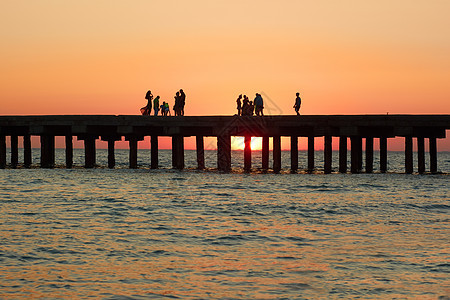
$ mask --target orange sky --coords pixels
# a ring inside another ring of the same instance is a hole
[[[38,1],[3,0],[0,18],[1,43],[0,52],[0,83],[1,115],[24,114],[137,114],[146,101],[143,96],[148,89],[172,103],[176,91],[182,87],[187,93],[186,115],[229,115],[235,113],[235,100],[238,94],[245,93],[253,97],[255,92],[263,93],[267,114],[291,114],[296,90],[301,93],[303,100],[302,113],[307,114],[376,114],[381,113],[450,114],[450,17],[450,0],[343,1],[325,0],[314,1],[288,0],[274,1],[232,0],[154,1],[82,0],[74,1],[42,0]]]

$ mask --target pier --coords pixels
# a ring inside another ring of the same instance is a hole
[[[11,160],[9,166],[13,168],[18,167],[18,139],[23,137],[23,166],[27,168],[32,165],[31,136],[39,136],[41,149],[40,168],[52,168],[55,164],[55,136],[65,136],[66,164],[67,169],[73,167],[73,137],[83,141],[85,152],[85,168],[93,168],[96,164],[96,155],[95,140],[100,139],[108,142],[108,168],[115,168],[115,142],[124,139],[129,142],[129,168],[137,168],[138,141],[149,135],[151,152],[149,166],[153,169],[158,168],[158,136],[168,136],[172,138],[172,167],[180,170],[184,168],[184,138],[195,136],[196,140],[197,162],[197,169],[205,169],[204,148],[204,137],[217,137],[217,170],[225,172],[231,171],[231,136],[244,136],[244,171],[251,171],[251,153],[250,145],[251,137],[262,137],[262,171],[281,172],[281,137],[290,137],[291,160],[290,169],[295,174],[298,169],[298,137],[306,137],[308,142],[307,170],[312,172],[315,168],[315,138],[324,137],[324,173],[332,173],[332,137],[339,137],[339,169],[339,173],[373,173],[374,139],[379,139],[380,172],[387,172],[387,142],[389,138],[403,137],[405,145],[405,173],[414,173],[413,139],[417,139],[417,173],[437,173],[437,139],[446,138],[446,130],[450,129],[450,115],[325,115],[244,117],[234,116],[199,116],[165,117],[118,115],[47,115],[45,116],[0,116],[0,169],[8,166],[6,156],[6,137],[10,136],[11,150]],[[429,143],[430,166],[427,172],[425,164],[425,140]],[[272,138],[273,160],[270,167],[269,154],[269,138]],[[351,160],[347,162],[347,149],[350,142]],[[363,170],[363,153],[365,153],[365,170]]]

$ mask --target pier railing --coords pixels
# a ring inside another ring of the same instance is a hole
[[[374,139],[379,139],[380,149],[380,172],[387,172],[387,139],[397,137],[403,137],[405,141],[405,173],[413,173],[413,138],[417,139],[418,173],[425,173],[425,138],[429,141],[430,173],[437,173],[437,139],[445,138],[446,130],[450,129],[450,115],[325,115],[244,117],[234,116],[198,116],[164,117],[118,115],[48,115],[44,116],[0,116],[0,169],[8,166],[6,159],[6,137],[10,135],[11,149],[11,165],[12,169],[18,166],[18,138],[23,137],[24,167],[30,167],[32,163],[31,149],[31,136],[39,136],[41,148],[40,168],[52,168],[55,164],[55,136],[65,136],[66,168],[73,167],[73,137],[84,141],[85,153],[85,168],[95,168],[95,140],[100,139],[108,142],[108,168],[115,168],[115,142],[124,139],[129,142],[129,168],[137,168],[138,141],[143,140],[145,136],[151,136],[151,168],[158,168],[158,136],[168,136],[172,137],[172,166],[176,169],[184,169],[184,137],[196,136],[197,160],[199,170],[204,168],[204,137],[217,137],[217,169],[226,172],[231,171],[231,136],[244,136],[244,169],[248,172],[251,168],[251,154],[250,143],[251,137],[262,137],[262,170],[269,170],[269,137],[273,142],[273,160],[272,169],[275,173],[281,171],[281,137],[286,136],[291,138],[291,171],[296,172],[298,168],[298,137],[308,137],[308,170],[314,170],[314,145],[316,137],[324,137],[324,173],[332,173],[332,137],[339,137],[339,172],[344,173],[348,172],[347,152],[348,140],[351,148],[350,173],[362,173],[363,157],[363,140],[365,140],[365,172],[369,173],[373,172]]]

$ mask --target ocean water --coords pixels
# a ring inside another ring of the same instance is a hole
[[[313,175],[300,170],[299,174],[289,174],[289,152],[283,152],[282,164],[285,170],[280,174],[261,174],[258,170],[260,152],[254,155],[254,172],[247,174],[242,173],[243,151],[233,151],[233,172],[225,175],[215,171],[215,151],[206,151],[206,171],[195,171],[195,151],[186,151],[186,171],[172,171],[170,151],[160,151],[160,170],[148,169],[150,152],[139,150],[139,170],[128,170],[128,151],[117,150],[117,170],[106,169],[106,151],[98,150],[97,169],[83,169],[83,150],[74,150],[75,168],[38,169],[0,169],[0,299],[81,299],[85,298],[108,299],[435,299],[448,299],[450,295],[450,240],[449,153],[438,153],[438,167],[442,174],[432,175],[404,174],[403,153],[389,152],[389,174],[322,174],[322,154],[317,152],[317,170]],[[64,150],[57,150],[56,161],[59,166],[64,163]],[[300,169],[306,168],[306,153],[299,152]],[[337,170],[337,152],[332,166]],[[34,163],[39,161],[35,152]]]

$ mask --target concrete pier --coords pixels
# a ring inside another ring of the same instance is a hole
[[[437,159],[437,139],[446,138],[446,130],[450,130],[450,115],[363,115],[287,116],[242,117],[234,116],[192,116],[164,117],[142,116],[78,115],[53,116],[0,116],[0,168],[22,166],[18,159],[18,145],[22,136],[24,150],[23,167],[32,167],[31,149],[31,136],[40,136],[40,168],[52,168],[55,164],[55,136],[65,136],[66,160],[66,168],[73,168],[73,137],[84,141],[85,153],[85,168],[92,168],[96,166],[96,141],[99,137],[108,143],[108,168],[115,168],[115,142],[124,138],[129,142],[129,168],[138,168],[138,142],[149,136],[151,152],[150,165],[152,169],[158,168],[158,137],[172,137],[172,167],[180,170],[184,168],[184,137],[196,136],[197,169],[205,169],[204,137],[217,137],[217,169],[224,172],[231,171],[231,136],[241,136],[245,138],[244,161],[244,168],[248,173],[252,168],[251,137],[262,137],[262,171],[266,173],[270,169],[269,138],[273,141],[272,173],[282,172],[281,150],[281,137],[290,137],[291,162],[290,171],[297,174],[299,164],[298,157],[298,137],[306,137],[308,142],[307,162],[303,162],[308,172],[315,171],[315,137],[324,137],[324,173],[332,173],[332,143],[333,137],[339,138],[339,173],[347,173],[348,168],[347,155],[348,138],[350,138],[350,173],[360,173],[363,169],[363,154],[366,173],[388,172],[388,138],[403,137],[405,142],[405,173],[414,173],[413,141],[417,140],[417,172],[421,174],[427,172],[425,157],[425,140],[428,139],[430,160],[429,172],[434,173],[438,172]],[[374,150],[374,139],[379,139],[380,164],[377,171],[373,163]],[[11,153],[10,161],[7,161],[6,141],[10,141]],[[365,151],[363,152],[363,141],[365,141]]]

